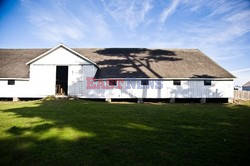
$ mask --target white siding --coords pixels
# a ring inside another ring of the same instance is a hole
[[[8,80],[0,80],[0,97],[2,98],[6,97],[4,98],[13,97],[29,97],[32,95],[28,93],[31,92],[29,91],[30,85],[29,81],[20,81],[16,80],[15,83],[15,85],[8,85]],[[29,92],[26,91],[28,90]]]
[[[168,94],[169,92],[170,97],[181,98],[227,98],[232,98],[233,96],[233,81],[212,81],[212,85],[210,86],[204,86],[204,81],[200,80],[196,81],[189,80],[191,81],[181,81],[181,86],[174,86],[172,82],[169,82],[168,86],[167,84],[168,90]]]
[[[204,86],[204,81],[200,80],[196,81],[190,80],[186,81],[182,81],[180,86],[173,85],[173,80],[163,80],[162,83],[162,89],[152,88],[148,84],[148,88],[143,89],[137,86],[129,88],[127,88],[127,85],[131,85],[127,82],[129,81],[124,81],[122,89],[86,89],[86,86],[83,86],[83,95],[78,97],[87,98],[233,98],[233,81],[212,81],[212,86]],[[140,85],[140,80],[136,82]],[[105,83],[106,85],[106,80]],[[154,81],[149,81],[152,82]]]
[[[56,79],[56,66],[54,65],[42,65],[32,64],[30,67],[30,82],[31,86],[29,90],[33,92],[31,93],[35,96],[37,96],[42,97],[50,95],[55,95]]]
[[[171,80],[166,80],[162,82],[164,88],[160,89],[151,89],[150,87],[147,89],[138,89],[138,87],[132,88],[127,88],[128,81],[124,81],[122,89],[86,89],[87,83],[86,77],[93,77],[96,70],[96,68],[90,65],[85,66],[69,66],[69,90],[68,94],[72,96],[77,96],[83,98],[233,98],[233,81],[212,81],[212,86],[204,86],[204,81],[182,81],[181,86],[175,86]],[[30,81],[20,81],[16,80],[14,85],[7,85],[7,80],[0,80],[0,97],[44,97],[50,95],[55,95],[55,78],[56,66],[51,65],[45,66],[39,66],[33,66],[35,71],[31,70],[31,77]],[[38,74],[35,72],[39,70],[43,71]]]
[[[94,77],[96,73],[97,69],[94,65],[70,65],[69,68],[69,77],[68,82],[69,88],[69,92],[68,94],[73,96],[77,96],[89,93],[86,89],[87,81],[87,77]]]
[[[68,89],[69,95],[78,95],[82,94],[83,82],[84,73],[83,70],[83,66],[81,65],[70,65],[68,71]]]

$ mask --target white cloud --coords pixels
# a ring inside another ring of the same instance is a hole
[[[192,1],[193,0],[185,2],[188,4],[188,10],[193,11],[191,12],[197,11],[203,6],[205,6],[203,5],[207,3],[207,1],[205,0],[196,0]]]
[[[196,38],[193,42],[208,44],[212,44],[216,45],[227,42],[231,41],[240,36],[241,36],[250,31],[250,19],[249,2],[243,1],[238,1],[214,0],[204,1],[199,0],[195,1],[185,1],[186,8],[191,9],[192,11],[192,7],[195,7],[195,11],[199,9],[204,10],[208,12],[203,18],[198,21],[188,23],[184,27],[192,36]]]
[[[250,72],[250,68],[242,68],[244,69],[240,69],[232,71],[232,73],[239,73],[246,72]]]
[[[91,34],[99,39],[110,39],[112,36],[112,34],[110,30],[109,31],[109,27],[108,25],[103,17],[104,16],[98,15],[94,15],[90,16],[93,23],[90,24],[95,25],[91,27],[87,27],[92,29],[90,30],[93,31]]]
[[[28,18],[30,22],[34,27],[35,31],[33,33],[46,40],[59,43],[64,42],[69,38],[75,40],[79,40],[83,39],[84,35],[85,24],[76,16],[68,11],[64,10],[64,8],[59,1],[50,1],[49,7],[47,8],[43,8],[38,4],[34,1],[30,1],[29,3],[26,3],[26,7],[28,10]]]
[[[217,60],[222,61],[236,59],[241,57],[245,55],[239,54],[241,55],[237,55],[225,56],[225,55],[213,57]]]
[[[250,81],[250,68],[242,68],[244,69],[239,69],[231,72],[237,77],[235,81],[235,85],[242,85],[249,81]]]
[[[187,21],[179,26],[177,30],[164,30],[161,35],[165,37],[158,38],[158,41],[153,41],[156,43],[163,43],[167,46],[182,47],[197,47],[210,53],[215,59],[220,60],[229,60],[238,58],[243,55],[242,50],[247,46],[234,43],[232,44],[235,39],[244,35],[250,31],[250,11],[246,9],[249,3],[247,5],[244,1],[240,1],[236,4],[231,2],[220,0],[213,0],[209,1],[190,1],[186,1],[181,8],[185,10],[194,10],[192,7],[195,7],[195,10],[203,9],[203,7],[210,8],[205,11],[211,11],[198,20],[191,21]],[[224,3],[226,9],[221,9]]]
[[[68,10],[67,1],[61,0],[54,1],[50,1],[46,4],[46,8],[37,1],[23,0],[22,5],[26,8],[28,12],[27,17],[29,21],[33,26],[33,33],[40,38],[45,40],[51,43],[67,43],[72,40],[75,43],[80,43],[83,45],[86,41],[90,40],[88,35],[92,35],[91,38],[100,39],[98,40],[109,39],[112,35],[108,25],[102,16],[98,14],[91,12],[83,4],[79,3],[75,3],[76,11]]]
[[[101,0],[102,3],[106,11],[111,15],[114,20],[120,24],[124,24],[130,28],[131,30],[136,28],[139,24],[145,22],[146,14],[150,11],[151,7],[152,9],[151,0],[140,0],[142,1],[135,0],[122,1],[124,0],[111,1]]]
[[[170,6],[165,9],[162,13],[160,17],[160,22],[164,23],[166,21],[170,15],[174,13],[180,2],[180,0],[173,0],[173,1],[170,5]]]
[[[248,2],[244,1],[236,1],[230,0],[232,1],[226,0],[217,0],[216,2],[218,3],[215,3],[215,1],[212,1],[207,2],[207,4],[212,10],[212,11],[209,16],[211,17],[214,16],[218,15],[233,14],[230,12],[235,11],[233,12],[238,12],[242,10],[243,9],[248,6]]]

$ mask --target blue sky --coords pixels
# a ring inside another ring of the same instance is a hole
[[[8,0],[6,1],[0,1],[0,48],[50,48],[62,43],[70,47],[138,47],[161,48],[198,48],[222,66],[238,77],[235,83],[241,85],[250,79],[250,1],[246,0],[18,0]]]

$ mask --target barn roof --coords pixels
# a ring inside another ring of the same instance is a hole
[[[92,48],[73,48],[73,50],[89,59],[97,64],[100,68],[97,73],[96,78],[235,78],[233,75],[221,67],[198,49],[158,49],[136,48],[98,48],[100,49]],[[0,78],[29,78],[29,66],[25,64],[51,49],[0,49]]]
[[[243,87],[250,87],[250,81],[249,81],[242,86]]]

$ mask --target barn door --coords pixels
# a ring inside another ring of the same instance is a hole
[[[56,95],[68,95],[68,66],[57,66],[56,69]]]

